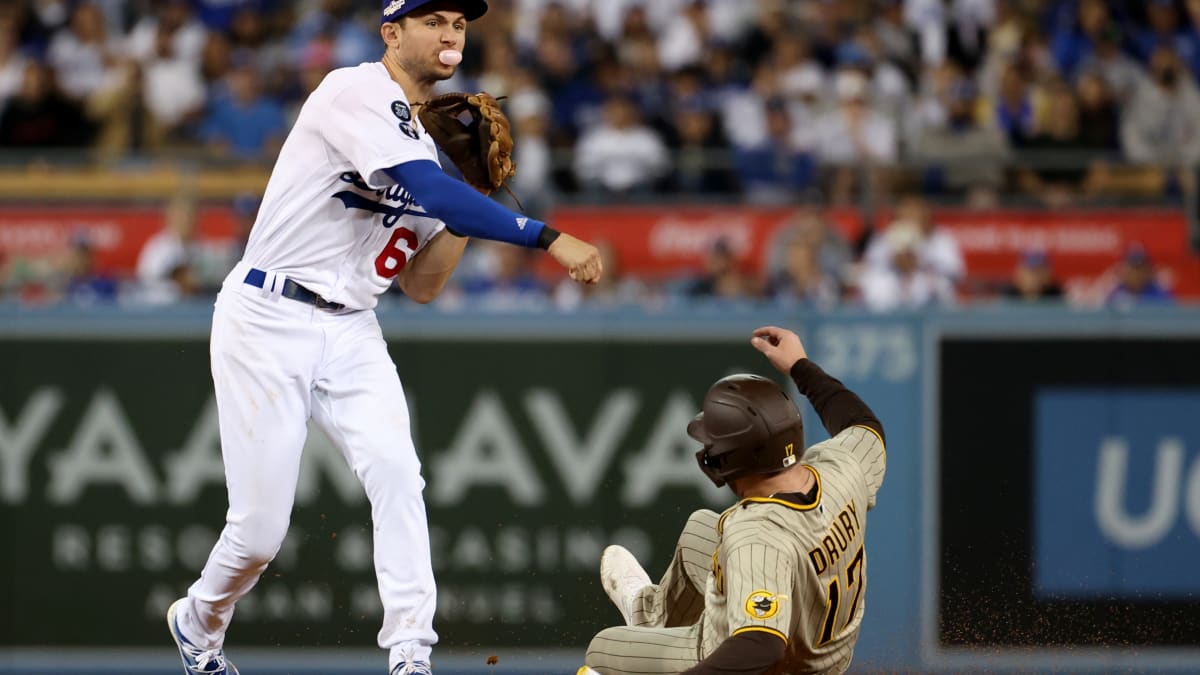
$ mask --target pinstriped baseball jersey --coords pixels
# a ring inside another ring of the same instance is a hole
[[[801,470],[812,471],[817,481],[816,500],[810,505],[777,498],[746,498],[724,512],[718,523],[719,544],[713,556],[713,573],[708,580],[701,653],[711,654],[725,638],[748,631],[764,631],[787,641],[786,656],[771,673],[843,672],[850,664],[863,613],[866,579],[865,518],[883,481],[886,460],[883,442],[875,431],[859,425],[805,451]]]

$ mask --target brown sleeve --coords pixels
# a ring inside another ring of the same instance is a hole
[[[733,636],[724,641],[712,654],[692,668],[684,671],[684,675],[760,675],[784,657],[786,648],[785,641],[773,633],[761,631],[746,631]]]
[[[797,361],[790,370],[790,374],[799,391],[809,400],[831,437],[853,426],[864,426],[872,429],[879,434],[881,440],[886,443],[882,424],[868,406],[855,394],[809,359],[805,358]]]

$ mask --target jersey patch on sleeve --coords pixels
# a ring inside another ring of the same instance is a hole
[[[411,108],[404,101],[396,100],[391,103],[391,110],[394,116],[400,120],[399,129],[407,136],[415,140],[419,140],[419,133],[412,123],[413,119]]]
[[[782,601],[788,599],[788,596],[778,594],[765,590],[757,590],[749,595],[744,605],[745,612],[754,620],[762,621],[772,618],[778,613]]]

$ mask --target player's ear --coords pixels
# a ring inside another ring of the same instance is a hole
[[[401,30],[399,21],[382,23],[380,29],[381,37],[388,48],[396,47],[400,41]]]

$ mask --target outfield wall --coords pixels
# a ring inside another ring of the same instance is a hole
[[[1200,415],[1200,311],[1178,309],[1124,313],[983,309],[948,313],[878,316],[850,313],[815,315],[715,311],[660,315],[509,316],[421,311],[383,314],[385,332],[408,394],[424,470],[439,593],[440,672],[575,672],[590,634],[620,619],[595,579],[599,550],[611,541],[626,543],[654,574],[661,570],[689,511],[731,503],[697,471],[685,427],[710,381],[737,370],[769,374],[766,362],[747,345],[750,329],[766,322],[800,328],[813,358],[862,396],[885,422],[889,473],[868,526],[867,614],[856,657],[856,671],[1197,672],[1200,661]],[[0,312],[0,575],[0,673],[169,673],[172,656],[161,616],[194,577],[219,529],[225,504],[207,353],[208,309],[183,307],[157,312]],[[257,673],[380,672],[383,655],[372,648],[381,610],[373,586],[367,505],[361,490],[330,444],[315,430],[309,439],[289,539],[263,581],[239,608],[227,651]],[[811,410],[806,417],[810,443],[826,437]]]

